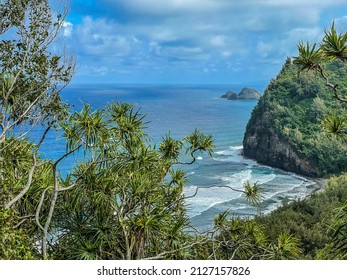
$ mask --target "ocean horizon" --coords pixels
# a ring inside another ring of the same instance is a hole
[[[242,156],[242,141],[246,126],[257,100],[227,100],[219,97],[229,90],[238,92],[244,87],[251,87],[263,92],[263,87],[252,85],[148,85],[116,84],[72,84],[63,90],[62,97],[64,101],[72,105],[74,110],[79,110],[85,103],[89,103],[93,109],[101,108],[114,101],[136,104],[142,114],[146,114],[145,120],[149,122],[145,130],[156,144],[169,132],[172,138],[181,138],[190,133],[196,128],[207,134],[212,134],[214,138],[216,147],[212,158],[205,155],[199,156],[195,164],[187,168],[189,182],[184,191],[185,196],[190,196],[199,188],[197,195],[187,200],[188,215],[193,226],[201,231],[211,228],[215,215],[229,210],[231,216],[250,216],[267,214],[275,209],[286,200],[302,198],[310,194],[314,189],[315,183],[301,176],[259,164]],[[228,186],[241,190],[246,181],[253,183],[257,182],[261,184],[262,204],[254,206],[249,204],[241,193],[230,190]],[[50,133],[45,142],[47,148],[42,150],[43,156],[49,158],[57,158],[65,152],[65,145],[58,133]],[[75,161],[80,159],[77,155],[64,160],[63,167],[60,171],[64,174],[73,167]]]

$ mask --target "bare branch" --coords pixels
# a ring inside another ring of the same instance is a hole
[[[226,186],[222,185],[222,186],[214,184],[215,185],[206,186],[202,186],[196,187],[194,194],[189,196],[184,196],[184,199],[189,199],[195,197],[200,189],[208,189],[217,187],[220,188],[226,188],[232,190],[236,192],[240,192],[241,193],[246,194],[246,192],[242,190],[239,190],[229,186]]]
[[[33,156],[33,164],[30,170],[28,175],[28,179],[26,184],[23,190],[14,198],[8,203],[6,204],[5,209],[9,209],[27,193],[31,185],[33,179],[33,175],[35,170],[37,166],[36,161],[36,157],[34,153]]]
[[[42,208],[46,193],[48,190],[53,188],[54,187],[50,186],[48,187],[42,192],[40,201],[38,207],[37,206],[35,218],[36,223],[41,230],[44,231],[44,227],[41,224],[39,220],[40,218],[40,213]]]

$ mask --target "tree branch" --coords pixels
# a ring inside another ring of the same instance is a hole
[[[24,189],[14,198],[8,203],[6,204],[5,209],[9,209],[10,208],[25,195],[28,191],[31,185],[33,179],[33,175],[36,168],[37,167],[36,158],[35,154],[33,154],[33,164],[29,172],[28,179]]]
[[[170,255],[180,251],[183,250],[193,247],[193,246],[203,244],[208,242],[210,240],[207,238],[205,238],[205,240],[192,243],[185,245],[177,249],[169,251],[165,251],[155,256],[151,257],[149,257],[141,259],[142,260],[157,260],[165,258],[166,255]]]
[[[347,99],[343,98],[338,94],[338,89],[337,91],[338,86],[337,84],[333,85],[335,84],[330,83],[328,78],[325,74],[322,67],[319,64],[316,68],[318,69],[318,71],[323,79],[325,80],[326,84],[326,86],[330,87],[333,91],[336,99],[337,99],[342,102],[347,103]]]

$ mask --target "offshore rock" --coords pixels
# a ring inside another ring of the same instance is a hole
[[[246,99],[256,99],[258,100],[261,96],[261,94],[255,89],[245,87],[245,88],[242,89],[239,94],[229,91],[225,94],[221,96],[221,98],[225,98],[229,100]]]
[[[238,99],[259,99],[261,96],[261,94],[255,89],[244,87],[238,95]]]

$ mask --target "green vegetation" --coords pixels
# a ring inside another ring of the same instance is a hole
[[[321,125],[323,118],[328,114],[344,115],[345,109],[343,104],[333,96],[330,88],[326,87],[324,81],[316,78],[313,73],[298,75],[300,67],[292,63],[289,57],[276,78],[271,81],[260,101],[253,110],[251,117],[246,130],[246,134],[252,130],[257,129],[257,123],[260,119],[264,135],[276,135],[281,142],[288,144],[301,160],[307,161],[316,175],[321,176],[343,172],[346,168],[347,162],[347,147],[344,139],[334,136],[329,133],[332,129],[328,129],[328,122],[333,122],[333,120],[324,120],[325,126]],[[326,71],[331,77],[331,81],[338,81],[343,80],[347,72],[347,66],[337,61],[325,62]],[[343,90],[347,89],[347,85],[343,83],[339,87]],[[341,124],[339,129],[344,130]],[[270,166],[275,163],[269,162]]]
[[[173,139],[169,134],[154,146],[143,130],[145,124],[144,115],[131,104],[112,103],[105,108],[94,110],[87,104],[79,111],[70,111],[68,104],[62,103],[59,93],[72,77],[74,70],[74,59],[50,54],[49,47],[59,33],[66,14],[66,9],[61,13],[52,13],[46,0],[6,0],[0,2],[0,35],[11,29],[17,31],[17,39],[0,41],[0,236],[0,259],[257,259],[346,258],[346,205],[347,175],[331,178],[325,191],[314,195],[308,199],[285,205],[269,216],[252,219],[228,218],[227,212],[216,215],[213,229],[205,234],[188,234],[186,229],[192,229],[187,218],[183,188],[187,181],[184,165],[194,164],[196,153],[212,154],[214,146],[212,136],[202,134],[198,129],[182,139]],[[251,116],[255,119],[264,104],[271,105],[275,112],[273,116],[276,125],[272,129],[293,143],[302,154],[310,158],[324,157],[324,161],[335,160],[331,168],[322,160],[317,167],[324,174],[342,170],[344,163],[344,137],[334,137],[319,132],[319,120],[331,106],[335,106],[334,117],[327,116],[323,122],[328,131],[340,136],[344,134],[344,123],[340,118],[344,108],[320,88],[323,84],[312,82],[309,77],[296,77],[297,68],[288,61],[274,83],[270,84],[267,93]],[[49,131],[62,135],[66,143],[66,151],[56,159],[44,159],[39,156]],[[259,184],[246,183],[243,190],[230,189],[242,193],[250,203],[260,203]],[[84,155],[83,162],[77,162],[64,178],[59,172],[59,166],[76,152]],[[30,131],[38,126],[42,129],[42,137],[34,142],[29,140]],[[328,68],[332,77],[346,68],[335,63],[328,63]],[[307,142],[316,148],[315,155],[308,149]],[[309,133],[317,137],[310,140]],[[270,87],[275,87],[279,97]]]
[[[210,155],[214,146],[212,136],[203,134],[197,130],[182,139],[174,139],[167,135],[158,146],[151,144],[150,137],[143,132],[144,115],[131,104],[112,103],[105,108],[93,111],[88,103],[78,112],[70,111],[69,106],[61,101],[60,92],[70,80],[74,71],[73,59],[50,54],[49,47],[59,34],[66,15],[66,8],[60,13],[52,13],[47,0],[35,0],[27,1],[7,0],[1,2],[0,32],[17,31],[16,39],[1,41],[0,80],[0,203],[1,238],[0,259],[101,259],[192,258],[196,255],[191,248],[206,241],[206,237],[191,237],[184,232],[189,225],[186,213],[183,186],[187,181],[185,172],[179,167],[195,163],[195,153],[205,152]],[[66,140],[66,151],[56,159],[42,159],[40,153],[48,132],[55,132]],[[74,168],[63,178],[58,171],[64,159],[76,153],[84,154],[83,162],[76,162]],[[31,130],[39,127],[42,131],[42,137],[35,142],[28,140]],[[251,200],[257,200],[257,186],[248,186],[245,195]]]
[[[295,236],[300,241],[302,252],[299,259],[313,259],[322,258],[322,255],[326,250],[332,239],[333,233],[331,226],[335,221],[336,213],[336,209],[344,206],[347,200],[347,175],[345,174],[338,177],[332,177],[325,185],[324,191],[317,192],[310,197],[302,200],[286,203],[281,207],[266,216],[256,218],[256,222],[264,227],[264,231],[266,236],[271,239],[275,238],[281,234],[286,233]]]
[[[343,78],[336,80],[334,74],[344,67],[347,60],[347,33],[343,34],[336,31],[334,21],[331,26],[330,30],[325,29],[325,35],[318,49],[314,43],[311,48],[310,43],[298,43],[299,56],[295,58],[294,63],[300,67],[300,72],[304,70],[314,72],[325,82],[325,86],[330,89],[337,100],[343,104],[347,103],[345,96],[345,82]],[[333,258],[346,259],[347,255],[346,218],[346,200],[343,206],[336,209],[337,213],[334,218],[331,226],[333,234],[332,240],[320,256],[326,258]],[[346,115],[345,111],[338,111],[334,110],[326,115],[322,123],[325,130],[338,139],[344,141],[346,140]],[[340,68],[331,73],[327,73],[325,61],[331,61],[339,63]],[[338,183],[342,185],[343,181]]]

